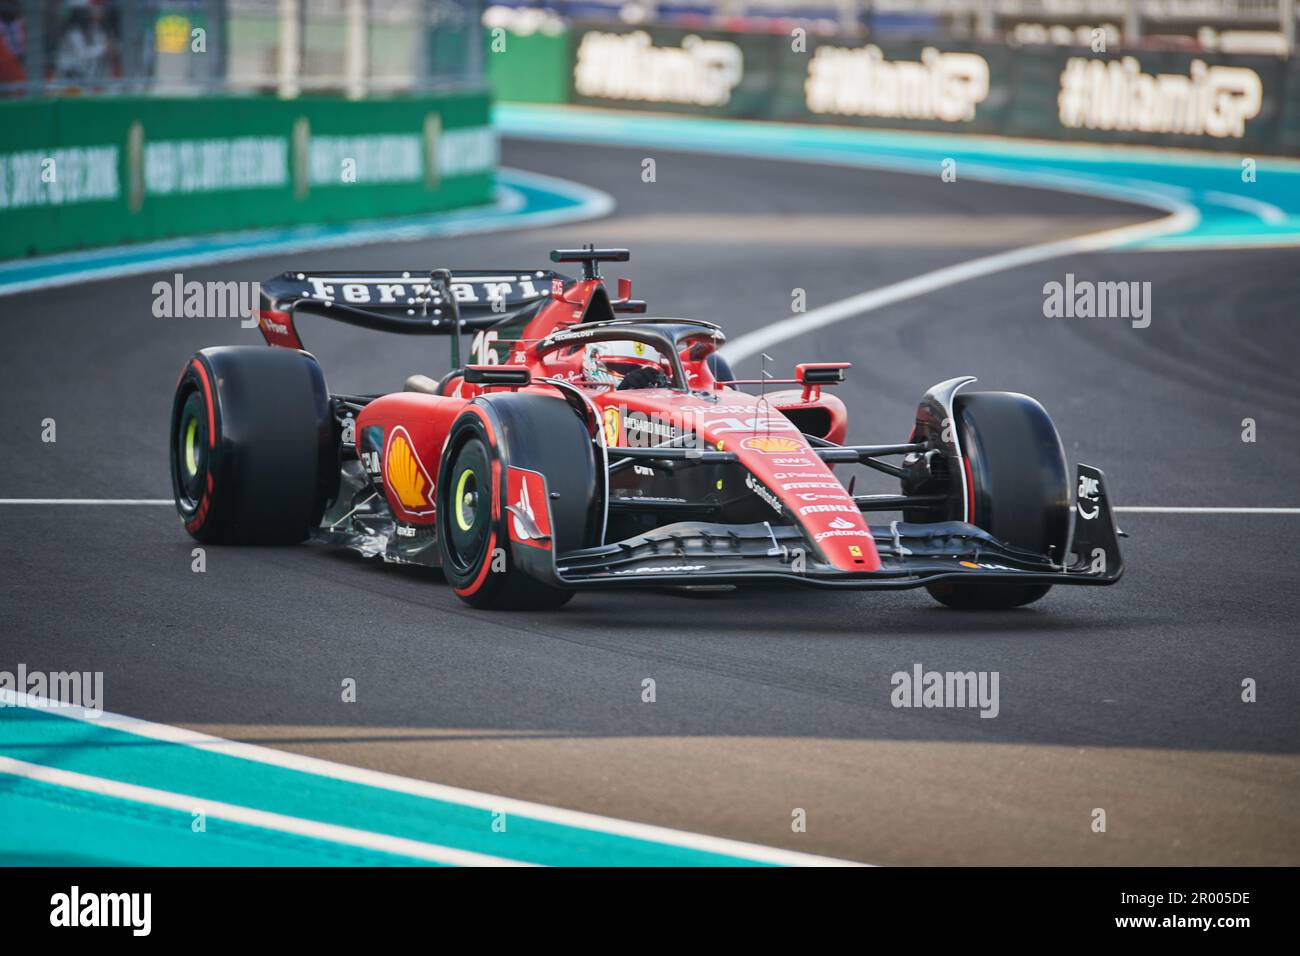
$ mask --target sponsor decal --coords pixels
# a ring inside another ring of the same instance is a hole
[[[752,417],[744,419],[732,417],[727,417],[704,421],[704,429],[717,434],[736,432],[777,431],[799,431],[788,419],[782,417]]]
[[[411,538],[416,537],[416,527],[409,525],[405,525],[399,524],[396,529],[397,536]]]
[[[574,88],[581,96],[660,103],[681,103],[705,106],[725,106],[743,75],[743,52],[737,44],[725,41],[706,40],[694,35],[683,37],[680,48],[656,47],[647,32],[615,33],[592,31],[584,35],[578,47],[574,69]]]
[[[549,512],[545,505],[546,499],[544,478],[538,473],[521,469],[510,468],[507,479],[507,500],[511,503],[509,525],[511,539],[517,542],[549,550],[551,530]],[[521,514],[527,517],[538,533],[538,537],[533,537],[525,523],[519,519]]]
[[[424,154],[422,136],[418,133],[385,133],[379,134],[340,135],[312,135],[308,152],[309,181],[313,187],[342,185],[348,182],[340,174],[340,169],[346,169],[345,162],[352,161],[354,181],[365,184],[378,183],[419,182],[424,179]]]
[[[827,538],[840,537],[848,537],[865,538],[866,534],[858,530],[832,530],[819,532],[814,535],[814,539],[817,543]]]
[[[689,572],[703,570],[707,567],[703,565],[682,565],[678,566],[650,566],[630,569],[617,570],[611,573],[617,575],[658,573]]]
[[[568,331],[554,333],[546,339],[542,348],[546,348],[553,344],[576,340],[581,340],[595,335],[597,330],[587,329],[582,330]]]
[[[780,466],[803,467],[814,467],[814,462],[806,458],[800,457],[778,457],[773,459],[773,464]]]
[[[827,538],[840,537],[849,537],[864,538],[868,535],[853,523],[837,516],[827,524],[828,529],[814,534],[814,541],[819,542]]]
[[[119,179],[120,151],[116,145],[101,145],[55,148],[45,148],[0,154],[0,209],[18,209],[42,206],[62,206],[87,202],[117,200],[121,192]],[[57,173],[52,177],[46,174],[50,171]]]
[[[1136,131],[1222,138],[1243,138],[1248,121],[1259,115],[1263,100],[1263,83],[1258,73],[1245,67],[1209,66],[1202,60],[1192,60],[1188,74],[1143,74],[1140,61],[1131,55],[1107,61],[1083,57],[1070,57],[1061,75],[1058,102],[1058,118],[1063,127],[1113,131]]]
[[[769,505],[778,514],[784,514],[783,506],[777,495],[765,486],[751,474],[746,474],[746,486],[752,490],[755,494]]]
[[[818,47],[808,66],[805,93],[806,106],[812,113],[933,120],[955,123],[972,122],[976,116],[976,107],[988,97],[990,73],[986,59],[974,53],[943,53],[932,47],[922,49],[920,61],[888,61],[880,47],[871,44],[857,49],[825,45]]]
[[[409,434],[403,426],[396,426],[389,434],[387,449],[385,453],[383,473],[387,484],[403,507],[410,513],[421,515],[434,513],[434,505],[431,499],[433,483],[419,458]]]
[[[843,501],[845,496],[842,494],[821,494],[804,492],[796,495],[801,501],[813,501],[826,500]]]
[[[280,136],[245,136],[237,137],[184,140],[164,140],[147,142],[144,147],[143,168],[146,193],[153,196],[281,187],[289,183],[289,140]]]
[[[742,440],[740,444],[742,448],[767,454],[780,454],[803,451],[807,450],[802,441],[782,436],[753,436]]]
[[[381,453],[384,441],[383,427],[371,425],[364,428],[362,432],[362,448],[360,456],[364,468],[371,477],[382,482]]]
[[[647,447],[680,437],[684,434],[681,428],[666,421],[658,415],[648,415],[642,411],[628,413],[623,421],[628,444],[633,447]]]
[[[799,508],[799,513],[801,516],[810,514],[827,513],[858,513],[856,508],[849,507],[841,505],[810,505]]]
[[[1096,518],[1099,512],[1100,489],[1098,479],[1084,475],[1080,477],[1077,496],[1078,500],[1076,506],[1079,516],[1085,520],[1092,520]],[[1085,503],[1092,506],[1090,510],[1085,508]]]
[[[694,414],[721,414],[752,413],[756,407],[752,405],[683,405],[680,409],[684,412]]]
[[[611,447],[620,444],[621,439],[620,414],[618,408],[606,408],[603,414],[603,425],[606,444]]]
[[[786,483],[781,485],[782,490],[830,489],[837,490],[843,492],[842,486],[838,482],[830,481],[821,481],[819,482],[800,482]]]
[[[962,566],[970,569],[985,570],[1009,571],[1016,570],[1001,564],[986,562],[972,562],[964,560],[958,563]]]
[[[438,176],[449,177],[485,173],[495,170],[499,156],[499,144],[496,130],[488,125],[459,129],[441,130],[438,136],[435,151]]]
[[[395,273],[390,276],[296,276],[305,284],[299,293],[302,297],[328,302],[340,301],[352,305],[406,306],[419,304],[432,293],[433,287],[427,277],[420,279],[407,272]],[[537,299],[545,293],[536,286],[539,276],[505,274],[490,276],[456,276],[451,284],[451,292],[460,305],[489,305],[497,301],[525,302]]]

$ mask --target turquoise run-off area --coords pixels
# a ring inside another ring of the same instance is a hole
[[[1292,159],[1153,148],[1063,144],[982,137],[729,120],[523,104],[497,104],[493,120],[502,136],[617,145],[851,165],[931,176],[939,189],[944,160],[954,160],[957,178],[968,177],[1027,187],[1058,189],[1144,203],[1184,213],[1176,230],[1131,242],[1123,248],[1223,248],[1300,244],[1300,162]],[[1253,183],[1242,178],[1246,160],[1253,162]]]
[[[410,840],[426,846],[484,855],[499,860],[539,865],[619,865],[648,866],[745,865],[760,862],[740,853],[717,852],[533,817],[514,809],[503,815],[487,804],[471,805],[254,760],[207,746],[192,746],[68,716],[59,710],[0,705],[0,864],[87,865],[411,865],[430,861],[343,842],[225,820],[215,804],[230,805],[336,827]],[[51,784],[12,773],[4,758],[84,775],[95,785],[86,789]],[[181,808],[168,808],[97,792],[108,781],[186,796]],[[204,831],[194,832],[194,811],[204,811]]]

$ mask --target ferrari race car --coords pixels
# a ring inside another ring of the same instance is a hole
[[[1112,585],[1123,573],[1118,534],[1101,471],[1080,463],[1072,480],[1058,433],[1042,405],[1021,393],[968,391],[974,377],[950,378],[923,395],[906,441],[846,446],[847,409],[827,388],[845,379],[848,363],[801,363],[792,379],[737,380],[718,350],[725,336],[713,323],[679,318],[649,318],[623,278],[611,297],[599,264],[629,259],[628,251],[587,248],[551,252],[554,263],[581,263],[580,280],[549,270],[415,271],[376,273],[284,273],[264,283],[258,319],[267,345],[206,347],[189,359],[178,384],[172,410],[170,463],[176,504],[188,533],[203,543],[284,544],[313,539],[389,560],[437,567],[460,598],[478,608],[554,608],[587,588],[788,585],[874,589],[925,587],[940,603],[959,608],[1008,608],[1036,602],[1055,584]],[[360,395],[332,394],[317,360],[303,348],[295,320],[302,315],[320,316],[375,330],[450,338],[451,370],[439,379],[414,374],[400,391]],[[863,466],[897,480],[897,493],[857,494],[848,470]],[[461,361],[464,336],[472,335],[469,361]],[[902,518],[869,524],[873,512]]]

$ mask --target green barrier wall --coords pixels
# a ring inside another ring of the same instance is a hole
[[[571,28],[566,78],[572,83],[570,101],[587,105],[761,119],[1233,151],[1249,154],[1296,155],[1300,150],[1300,65],[1273,57],[1146,51],[1096,53],[1084,48],[1012,47],[990,44],[805,37],[601,23]]]
[[[570,91],[569,58],[569,37],[567,29],[556,33],[537,32],[522,34],[505,31],[495,37],[492,31],[485,31],[485,51],[486,79],[495,99],[518,102],[555,103],[568,102]]]
[[[495,134],[490,127],[487,93],[355,102],[329,98],[221,98],[187,99],[119,98],[0,102],[0,258],[240,229],[343,221],[434,212],[491,201],[497,157]]]

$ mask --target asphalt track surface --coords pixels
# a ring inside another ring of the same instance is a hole
[[[582,594],[560,613],[495,614],[469,610],[434,575],[311,548],[209,549],[206,574],[191,573],[191,543],[170,508],[0,506],[0,668],[103,670],[108,710],[349,764],[564,807],[830,856],[883,864],[1300,864],[1300,699],[1296,679],[1296,516],[1122,514],[1128,572],[1116,588],[1059,588],[1031,609],[969,615],[940,608],[923,593],[738,592],[702,598],[642,592]],[[780,373],[797,361],[850,359],[855,366],[840,394],[852,412],[851,441],[903,440],[921,393],[958,373],[1039,397],[1053,415],[1071,457],[1103,468],[1119,505],[1296,506],[1300,279],[1294,249],[1228,252],[1090,254],[1009,271],[907,301],[768,349]],[[789,314],[793,289],[805,289],[809,308],[989,252],[1154,218],[1146,208],[1024,188],[870,171],[655,151],[657,182],[641,182],[642,151],[508,141],[505,164],[582,181],[614,195],[619,209],[605,221],[512,234],[368,246],[186,270],[187,280],[259,280],[282,270],[544,266],[548,248],[588,241],[632,246],[627,272],[654,312],[720,322],[734,338]],[[167,421],[176,374],[196,347],[260,340],[231,321],[154,319],[151,286],[170,271],[4,298],[0,498],[167,498]],[[446,369],[446,342],[400,340],[308,318],[301,328],[335,392],[397,389],[408,374]],[[1149,329],[1118,320],[1044,319],[1042,285],[1070,272],[1078,279],[1151,281],[1154,309]],[[890,675],[919,663],[926,669],[999,672],[1000,713],[892,707]],[[342,678],[356,678],[358,702],[340,703]],[[57,420],[57,443],[40,441],[42,419]],[[1258,702],[1240,700],[1244,678],[1258,682]],[[642,703],[642,679],[655,679],[657,701]],[[1257,421],[1257,442],[1240,439],[1245,417]],[[1106,833],[1092,832],[1094,808],[1106,810]],[[791,829],[795,809],[806,811],[806,833]]]

